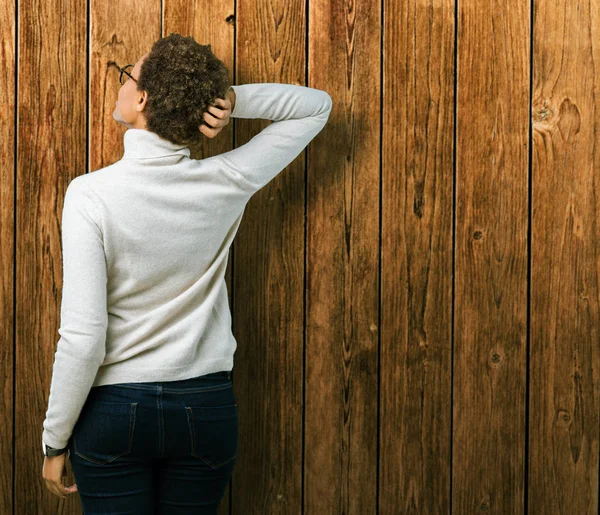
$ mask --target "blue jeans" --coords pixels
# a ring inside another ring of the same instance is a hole
[[[159,515],[216,514],[235,466],[238,444],[238,412],[229,370],[188,379],[167,382],[125,383],[92,387],[69,441],[70,461],[85,515]]]

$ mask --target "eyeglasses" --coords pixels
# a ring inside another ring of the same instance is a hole
[[[136,80],[130,73],[126,71],[126,67],[127,68],[131,66],[135,66],[133,64],[129,64],[122,68],[118,67],[120,71],[119,81],[122,86],[124,84],[123,79],[123,75],[124,73],[130,78],[137,82],[137,78]]]

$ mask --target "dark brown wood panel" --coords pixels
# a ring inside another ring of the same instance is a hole
[[[456,142],[456,175],[454,297],[452,479],[452,513],[516,514],[524,512],[525,475],[528,284],[528,207],[529,149],[530,21],[529,3],[512,0],[506,3],[458,2]]]
[[[16,96],[15,83],[17,36],[15,2],[8,0],[0,4],[0,30],[2,42],[2,52],[0,52],[0,318],[0,411],[0,452],[3,462],[0,472],[0,513],[13,513],[14,503],[12,487],[14,458],[13,445],[15,435],[13,431],[14,413],[13,405],[15,376],[13,369],[15,354],[13,337],[14,325],[14,283],[15,261],[14,257],[15,205],[14,199],[15,189],[15,167],[16,161],[15,146],[17,126],[15,124]]]
[[[536,2],[534,17],[534,58],[532,106],[533,140],[531,208],[533,213],[531,234],[530,383],[528,513],[598,513],[599,392],[600,324],[599,310],[600,242],[600,170],[599,137],[600,47],[597,30],[600,19],[599,4],[593,1],[573,2],[564,0],[550,3]]]
[[[382,120],[382,210],[380,404],[379,512],[383,514],[450,514],[452,401],[452,320],[453,196],[455,12],[454,2],[446,0],[435,6],[414,2],[387,1],[384,6],[383,97],[380,112]],[[468,510],[455,513],[475,513]]]
[[[309,10],[309,85],[327,91],[333,98],[333,108],[327,125],[308,148],[308,171],[306,289],[305,469],[304,474],[305,513],[365,514],[374,513],[377,501],[378,433],[379,284],[380,234],[380,125],[381,71],[380,48],[382,26],[380,1],[351,3],[311,2]]]
[[[249,200],[235,241],[233,256],[234,289],[233,294],[233,321],[238,347],[236,352],[235,381],[240,416],[239,455],[232,483],[233,513],[264,514],[301,514],[303,461],[303,401],[304,289],[305,157],[301,155],[283,171]],[[236,83],[274,82],[306,85],[305,66],[306,23],[304,2],[297,0],[274,2],[267,0],[238,0],[236,10]],[[264,120],[238,119],[235,128],[235,146],[243,145],[270,122]]]

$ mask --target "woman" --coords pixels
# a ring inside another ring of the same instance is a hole
[[[115,163],[72,180],[66,189],[62,218],[63,283],[60,328],[42,440],[45,455],[43,473],[48,489],[60,496],[79,491],[84,513],[108,512],[151,513],[156,505],[163,514],[216,513],[235,465],[238,447],[238,413],[230,377],[237,343],[232,331],[225,275],[229,250],[249,199],[296,158],[326,124],[333,104],[326,91],[294,85],[271,83],[228,86],[228,71],[209,49],[190,38],[172,34],[155,42],[130,71],[121,68],[122,83],[113,117],[125,127],[123,157]],[[268,119],[274,121],[241,147],[203,160],[190,159],[190,146],[197,144],[200,133],[211,138],[227,123],[228,117]],[[61,483],[67,455],[70,459],[76,483],[67,489]]]

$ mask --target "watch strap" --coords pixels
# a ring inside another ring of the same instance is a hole
[[[67,447],[61,449],[57,449],[47,445],[45,445],[45,456],[51,457],[53,456],[57,456],[62,454],[67,453],[67,456],[70,456],[70,449]]]

